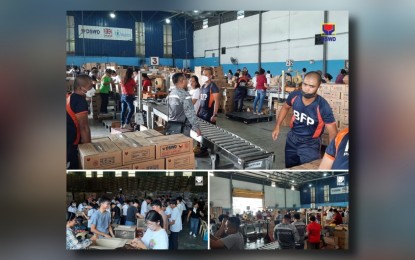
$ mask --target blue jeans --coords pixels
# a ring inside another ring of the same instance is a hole
[[[127,226],[136,226],[136,224],[134,222],[130,221],[126,221],[125,224]]]
[[[127,95],[123,94],[121,97],[121,125],[130,123],[130,121],[134,112],[134,96],[132,95]],[[126,116],[127,108],[128,106],[128,113]]]
[[[119,225],[120,224],[120,220],[122,219],[118,218],[113,220],[113,224],[118,224]]]
[[[198,231],[199,218],[190,218],[190,230],[192,233],[193,234],[197,235]]]
[[[262,108],[266,93],[265,90],[257,90],[257,94],[254,100],[253,107],[253,111],[256,112],[256,110],[259,114],[262,110]],[[259,106],[257,111],[256,109],[257,103],[259,100]]]
[[[178,242],[179,236],[179,232],[171,232],[170,236],[169,237],[169,250],[177,250],[178,248]]]

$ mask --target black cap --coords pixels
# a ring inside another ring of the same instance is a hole
[[[290,220],[291,218],[291,216],[289,214],[285,214],[283,218],[286,219]]]

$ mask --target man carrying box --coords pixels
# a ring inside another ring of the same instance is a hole
[[[315,160],[320,159],[321,136],[326,125],[329,136],[329,141],[333,140],[337,133],[337,128],[335,119],[331,108],[326,100],[317,94],[318,89],[321,83],[321,75],[314,71],[306,73],[301,91],[295,91],[290,94],[278,115],[277,122],[272,133],[273,141],[277,140],[281,125],[290,108],[293,107],[293,114],[290,125],[291,130],[287,135],[285,150],[285,167],[289,168],[310,162]]]

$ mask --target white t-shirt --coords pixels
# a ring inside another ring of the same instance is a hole
[[[167,215],[165,216],[170,215],[171,215],[172,211],[171,207],[170,206],[166,207],[165,213]]]
[[[255,75],[252,79],[254,89],[255,87],[256,89],[257,84],[256,77]]]
[[[268,86],[270,83],[271,75],[267,73],[266,76]]]
[[[174,207],[176,208],[172,209],[172,213],[171,216],[170,221],[173,221],[174,219],[175,223],[169,227],[172,232],[180,232],[182,230],[182,226],[181,215],[179,210],[178,207]]]
[[[183,206],[180,202],[179,205],[178,203],[176,207],[179,211],[180,217],[182,214],[183,210]]]
[[[141,205],[141,209],[140,214],[144,216],[145,216],[145,215],[148,211],[148,202],[147,204],[146,200],[144,200]]]
[[[144,235],[141,240],[145,244],[148,249],[168,249],[169,245],[168,236],[165,230],[163,229],[158,230],[160,231],[153,231],[149,229],[147,229]]]
[[[200,88],[195,88],[197,89],[191,89],[189,92],[189,93],[192,97],[192,99],[197,99],[196,103],[194,105],[195,111],[197,112],[199,108],[200,104]]]
[[[122,209],[123,211],[122,210],[123,214],[122,212],[123,216],[127,216],[127,211],[129,207],[129,205],[125,204],[127,205],[123,205]]]
[[[80,205],[79,203],[78,210],[79,211],[81,211],[82,212],[84,207],[82,203]]]
[[[76,214],[77,210],[76,205],[75,207],[71,206],[68,207],[68,212],[72,212],[72,213]]]
[[[333,212],[328,212],[326,218],[326,220],[332,220],[333,216]]]

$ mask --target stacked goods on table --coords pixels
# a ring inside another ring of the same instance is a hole
[[[95,95],[91,97],[91,105],[92,109],[91,113],[93,117],[93,119],[98,119],[99,114],[101,105],[101,97],[100,93],[95,93]]]
[[[93,139],[91,143],[79,145],[79,155],[82,169],[195,169],[195,162],[193,150],[193,139],[185,136],[181,134],[165,136],[154,130],[129,132],[109,135],[108,138],[101,138]]]
[[[334,234],[334,238],[335,242],[341,250],[342,249],[349,249],[349,237],[348,226],[346,225],[339,225],[335,227]]]
[[[234,88],[230,87],[227,88],[223,88],[221,91],[221,97],[220,108],[223,113],[233,112],[234,100]]]
[[[339,131],[349,127],[349,85],[343,84],[328,84],[322,83],[318,91],[319,95],[326,99],[333,111],[333,114],[336,120],[336,124]],[[322,136],[322,145],[329,145],[329,140],[327,131],[325,131]]]
[[[291,123],[291,121],[294,115],[293,114],[293,109],[290,109],[287,114],[282,123],[281,126],[287,126],[289,127]],[[275,113],[277,116],[278,118],[279,113],[281,110],[285,103],[285,101],[281,103],[277,102],[279,101],[277,100],[275,101],[274,102],[274,107]]]
[[[321,159],[320,159],[307,163],[297,166],[289,168],[291,170],[317,170],[319,168],[321,161]]]

